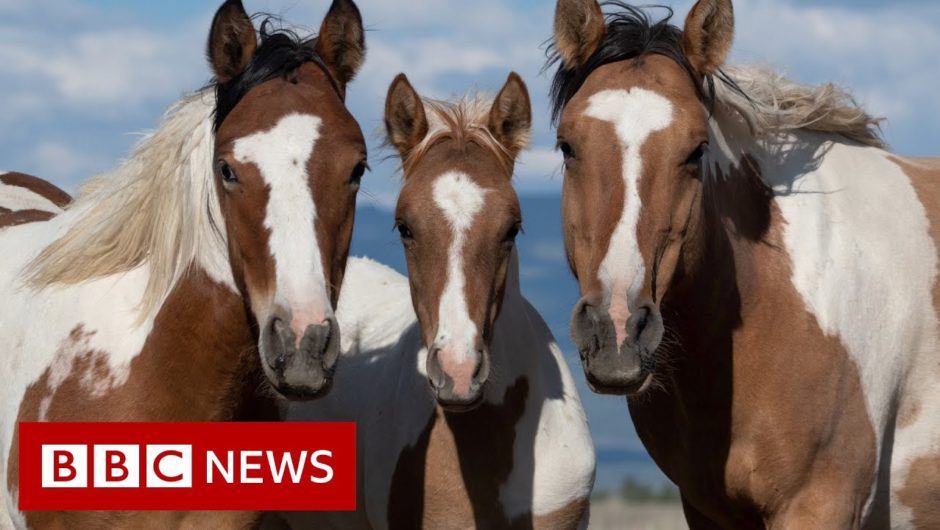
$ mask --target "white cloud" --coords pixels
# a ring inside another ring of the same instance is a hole
[[[940,29],[935,23],[940,17],[940,7],[934,3],[892,3],[869,9],[820,5],[805,7],[786,2],[763,0],[743,0],[736,3],[737,33],[734,56],[738,60],[769,63],[787,70],[797,79],[817,83],[833,81],[850,89],[871,112],[888,118],[890,135],[900,141],[894,146],[901,151],[923,152],[937,147],[915,141],[916,131],[931,123],[940,128],[940,102],[935,95],[935,88],[940,82],[940,70],[934,66],[940,51]]]
[[[182,86],[192,86],[193,79],[205,76],[205,66],[201,54],[194,56],[192,38],[131,29],[118,29],[82,33],[66,37],[65,41],[45,46],[15,38],[19,35],[0,38],[0,60],[5,66],[8,75],[19,77],[20,91],[26,92],[47,87],[64,100],[58,101],[67,105],[100,105],[105,108],[139,104],[148,100],[182,92]]]
[[[84,152],[59,142],[49,141],[38,144],[31,154],[39,174],[53,181],[61,184],[66,183],[67,191],[74,192],[76,188],[76,177],[99,174],[109,169],[116,162],[105,159],[96,154]]]
[[[116,15],[93,8],[90,4],[62,0],[0,1],[0,63],[5,65],[3,84],[5,95],[0,101],[0,125],[8,127],[60,113],[93,114],[97,120],[113,120],[144,108],[146,120],[129,130],[149,129],[164,105],[208,79],[203,50],[211,10],[171,24],[139,20],[115,24]],[[422,94],[442,98],[475,87],[495,92],[511,69],[521,72],[529,85],[535,118],[533,148],[523,154],[516,183],[524,190],[559,190],[559,158],[552,150],[554,134],[548,121],[548,76],[538,76],[545,59],[540,46],[551,35],[553,2],[533,5],[495,0],[418,0],[404,4],[375,0],[358,1],[369,29],[366,67],[349,90],[351,108],[367,133],[381,126],[384,95],[393,76],[404,70]],[[936,143],[923,138],[940,134],[940,100],[932,93],[940,80],[935,58],[940,54],[940,31],[931,22],[940,16],[940,6],[926,3],[885,4],[877,8],[842,7],[823,4],[807,5],[789,0],[736,0],[735,61],[768,63],[788,70],[795,78],[813,82],[832,80],[849,88],[874,112],[889,117],[888,135],[901,152],[925,153]],[[329,3],[297,2],[293,0],[248,0],[247,9],[281,14],[290,23],[316,29]],[[392,165],[376,165],[374,194],[385,198],[398,189],[397,179],[386,177]],[[673,1],[680,24],[692,0]],[[384,155],[372,144],[373,161]]]

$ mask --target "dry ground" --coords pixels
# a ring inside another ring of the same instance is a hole
[[[688,528],[683,515],[681,505],[677,503],[642,503],[625,501],[615,496],[593,501],[591,507],[590,530],[684,530]]]

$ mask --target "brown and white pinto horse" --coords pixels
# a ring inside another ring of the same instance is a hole
[[[20,513],[17,508],[18,469],[17,426],[19,421],[209,421],[251,417],[271,401],[255,394],[265,377],[274,391],[288,398],[311,398],[328,390],[339,351],[339,331],[333,314],[345,268],[358,186],[364,168],[365,146],[359,126],[344,106],[344,90],[364,58],[363,32],[358,8],[349,0],[334,0],[317,39],[304,41],[289,33],[262,29],[260,41],[239,0],[229,0],[216,13],[209,40],[209,57],[216,76],[214,87],[184,98],[171,109],[161,126],[113,173],[91,180],[66,209],[51,211],[48,220],[0,229],[0,343],[4,344],[0,396],[0,469],[3,477],[1,527],[245,527],[257,518],[252,513]],[[0,202],[22,183],[58,208],[68,200],[21,176],[4,176]],[[22,194],[8,201],[19,210],[29,197]]]
[[[874,121],[837,87],[804,87],[766,70],[742,67],[721,69],[732,43],[733,16],[731,0],[699,0],[681,30],[621,3],[605,18],[596,0],[558,0],[555,27],[555,58],[561,63],[553,84],[559,144],[566,158],[564,186],[564,234],[568,258],[583,295],[574,310],[571,327],[589,383],[599,392],[625,394],[640,437],[659,466],[680,488],[689,524],[695,528],[940,528],[940,285],[936,278],[940,232],[940,161],[903,159],[885,151]]]
[[[286,514],[294,528],[574,528],[586,525],[588,500],[594,477],[594,452],[580,399],[560,350],[544,322],[520,292],[518,262],[513,243],[521,225],[520,205],[511,183],[515,157],[528,139],[531,118],[528,94],[522,80],[514,73],[493,102],[474,97],[458,103],[422,101],[403,75],[392,83],[386,105],[386,122],[390,141],[403,157],[404,181],[396,213],[410,275],[409,279],[369,260],[351,260],[337,315],[343,329],[342,371],[337,376],[337,388],[320,401],[291,405],[291,420],[356,420],[359,428],[359,498],[356,513]]]
[[[30,175],[14,172],[0,172],[0,229],[32,222],[48,220],[62,212],[65,207],[71,202],[71,197],[64,191],[48,182]]]

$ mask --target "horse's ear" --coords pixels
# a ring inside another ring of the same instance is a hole
[[[520,151],[525,148],[529,141],[531,130],[532,118],[530,98],[527,88],[523,80],[516,72],[511,72],[507,81],[494,100],[489,117],[488,128],[493,136],[502,144],[513,157],[517,156]]]
[[[424,139],[428,132],[429,127],[422,100],[403,73],[393,80],[388,92],[385,108],[385,123],[389,141],[398,151],[403,161],[414,147]]]
[[[565,68],[572,69],[582,66],[594,53],[598,48],[603,38],[605,31],[604,17],[600,6],[597,0],[557,0],[554,27],[554,43],[559,56]]]
[[[687,17],[682,39],[682,48],[692,67],[701,75],[708,75],[714,73],[725,61],[730,52],[733,40],[734,28],[733,6],[731,0],[699,0],[694,6]]]
[[[320,31],[316,44],[316,50],[330,69],[336,79],[344,88],[355,76],[364,62],[366,49],[363,26],[360,12],[353,0],[334,0],[321,25]]]
[[[208,41],[207,55],[217,80],[223,83],[228,81],[239,74],[249,63],[257,47],[257,39],[254,27],[240,0],[227,0],[218,10],[213,20]]]

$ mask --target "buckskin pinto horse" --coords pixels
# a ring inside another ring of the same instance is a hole
[[[214,86],[186,97],[172,107],[160,128],[138,146],[130,158],[111,174],[92,179],[66,209],[38,208],[47,220],[5,227],[0,233],[0,299],[0,340],[4,345],[2,416],[3,527],[245,527],[258,517],[253,512],[175,513],[18,512],[16,503],[18,478],[17,421],[213,421],[264,413],[275,392],[256,393],[265,376],[276,393],[292,399],[311,398],[328,390],[341,339],[333,313],[339,295],[352,228],[356,193],[364,170],[365,146],[359,126],[344,106],[345,88],[363,62],[364,44],[360,13],[350,0],[334,0],[316,39],[307,40],[262,26],[260,39],[239,0],[224,2],[213,20],[208,49],[216,79]],[[18,177],[18,192],[5,174],[0,196],[18,211],[42,194],[41,186]],[[58,207],[67,197],[46,197]]]
[[[566,155],[563,210],[566,251],[583,296],[573,311],[571,327],[589,384],[600,393],[626,394],[639,436],[658,465],[680,488],[687,519],[693,528],[778,528],[940,528],[940,349],[938,343],[937,239],[940,235],[940,160],[905,159],[889,153],[878,136],[876,122],[837,87],[805,87],[764,69],[722,66],[732,45],[733,15],[731,0],[699,0],[681,30],[620,2],[606,18],[596,0],[558,0],[553,59],[560,63],[552,91],[560,150]]]
[[[409,271],[409,279],[381,265],[363,259],[351,259],[337,315],[344,331],[342,365],[335,389],[320,401],[290,405],[290,420],[356,420],[359,427],[359,496],[356,513],[284,514],[294,528],[573,528],[586,526],[595,463],[593,447],[580,399],[562,355],[544,321],[520,292],[518,256],[513,243],[522,223],[519,203],[511,183],[515,157],[528,141],[531,119],[528,91],[520,77],[513,73],[494,101],[471,97],[459,102],[422,101],[403,74],[390,85],[385,116],[389,140],[402,157],[404,180],[396,215]],[[367,388],[354,381],[375,381]]]

